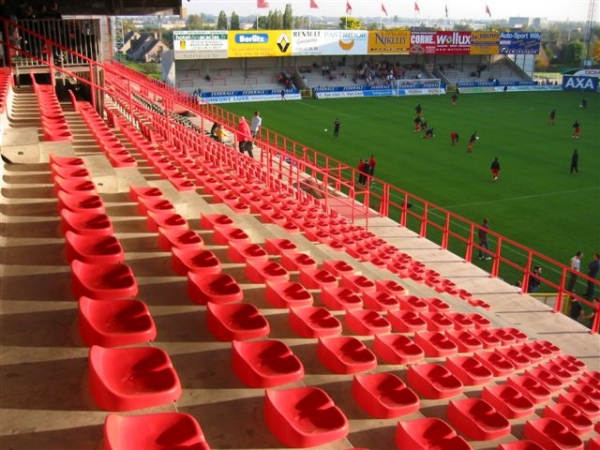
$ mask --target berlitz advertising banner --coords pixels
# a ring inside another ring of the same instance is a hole
[[[369,31],[368,36],[368,54],[408,54],[410,46],[410,31],[406,30],[396,30],[394,31]]]
[[[499,54],[538,54],[540,50],[541,37],[541,33],[537,32],[503,32],[500,34],[499,45]]]
[[[286,57],[292,55],[291,45],[292,41],[290,30],[259,30],[257,31],[229,31],[228,40],[228,56],[231,58],[273,57]]]
[[[468,55],[470,53],[471,39],[471,32],[459,31],[437,31],[435,37],[436,44],[434,53],[439,54]]]
[[[473,31],[471,34],[471,44],[470,55],[494,55],[499,53],[499,42],[500,34],[499,32],[477,31]]]
[[[436,32],[411,32],[409,54],[435,54],[436,48]]]
[[[228,31],[173,31],[173,38],[174,57],[176,60],[195,59],[225,59],[228,55]]]

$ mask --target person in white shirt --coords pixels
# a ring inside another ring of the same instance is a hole
[[[254,117],[252,119],[250,129],[251,129],[252,137],[256,138],[260,130],[260,128],[262,124],[262,118],[259,111],[255,111]]]
[[[583,251],[579,251],[570,259],[570,267],[572,271],[569,278],[566,289],[572,293],[577,279],[577,274],[580,270],[581,260],[583,256]]]

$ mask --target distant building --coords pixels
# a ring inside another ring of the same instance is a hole
[[[161,63],[163,52],[169,49],[168,45],[159,37],[158,33],[138,32],[130,32],[125,36],[122,51],[124,52],[128,60],[139,62],[150,62]]]
[[[543,18],[537,17],[539,18],[533,18],[531,22],[531,26],[536,29],[544,29],[548,27],[548,20],[547,18]]]
[[[530,18],[528,17],[509,17],[508,24],[509,28],[524,28],[529,26],[530,24]]]

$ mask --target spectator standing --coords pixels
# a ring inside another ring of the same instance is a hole
[[[580,319],[584,324],[590,328],[593,326],[594,319],[599,310],[600,306],[600,297],[597,297],[592,300],[592,311],[588,314],[587,315],[581,314]]]
[[[376,160],[373,154],[372,153],[368,161],[370,170],[369,173],[372,176],[374,176],[376,163]]]
[[[340,135],[339,134],[341,123],[338,117],[336,119],[334,122],[334,138],[336,138]]]
[[[569,292],[573,292],[573,289],[577,280],[577,274],[580,270],[581,262],[583,255],[583,251],[577,251],[575,255],[571,258],[570,263],[571,272],[566,288]]]
[[[491,164],[490,168],[492,176],[492,177],[494,181],[498,179],[500,171],[500,164],[497,156],[494,160]]]
[[[553,109],[550,113],[550,114],[548,122],[549,124],[554,125],[555,123],[556,109]]]
[[[260,129],[262,125],[262,118],[259,111],[255,111],[254,115],[251,122],[251,129],[252,137],[256,139],[256,138],[260,131]]]
[[[573,132],[573,133],[571,137],[574,138],[578,139],[580,135],[580,124],[578,120],[574,120],[576,121],[572,124]]]
[[[578,151],[576,148],[573,152],[571,159],[570,173],[573,174],[573,172],[578,173],[578,164],[579,156]]]
[[[477,131],[475,131],[471,136],[469,140],[468,149],[467,147],[467,152],[471,152],[473,151],[473,147],[476,141],[479,139]]]
[[[360,159],[357,167],[358,171],[358,184],[361,185],[363,184],[364,176],[364,161],[361,159]]]
[[[531,293],[537,292],[540,286],[541,282],[540,277],[542,273],[542,269],[541,267],[536,265],[530,275],[528,285],[528,292]]]
[[[488,234],[489,228],[489,219],[485,218],[479,228],[478,233],[478,239],[480,247],[478,257],[479,260],[489,260],[492,258],[488,254],[484,254],[482,248],[489,250]]]
[[[590,278],[595,279],[600,269],[600,254],[594,254],[592,262],[589,263],[588,268],[588,272],[587,274]],[[588,280],[586,294],[585,293],[586,298],[591,299],[594,297],[595,291],[595,284],[592,280]]]
[[[283,89],[281,91],[280,90],[281,100],[285,100],[285,89]]]

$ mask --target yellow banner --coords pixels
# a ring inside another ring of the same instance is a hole
[[[408,54],[410,46],[410,31],[406,30],[396,30],[394,31],[369,31],[368,36],[368,54]]]
[[[471,44],[470,55],[490,55],[499,53],[499,32],[473,31],[471,35]]]
[[[259,30],[255,31],[229,31],[228,36],[228,57],[233,58],[266,57],[284,57],[291,56],[292,52],[292,44],[291,31],[287,30]]]

